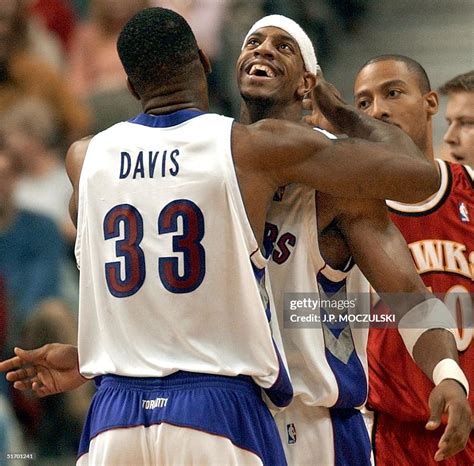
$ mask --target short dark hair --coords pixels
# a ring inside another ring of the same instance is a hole
[[[156,7],[142,10],[132,17],[123,28],[118,38],[117,45],[117,50],[123,66],[130,80],[139,94],[150,88],[155,87],[170,81],[185,72],[182,68],[199,58],[198,47],[194,34],[185,19],[174,11],[162,8]]]
[[[374,57],[367,61],[359,70],[358,74],[367,66],[371,64],[383,61],[395,61],[404,63],[407,67],[409,71],[415,74],[419,84],[419,88],[422,94],[426,94],[427,92],[431,91],[431,86],[430,81],[426,72],[422,65],[416,61],[406,56],[397,54],[387,54]]]
[[[439,88],[439,92],[444,95],[447,95],[454,92],[474,92],[474,69],[465,73],[456,76],[448,81]]]

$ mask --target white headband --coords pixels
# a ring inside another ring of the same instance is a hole
[[[306,70],[316,75],[319,68],[314,48],[311,41],[308,36],[300,26],[296,22],[289,18],[282,15],[270,15],[262,18],[255,23],[250,29],[243,42],[242,49],[244,48],[250,35],[254,33],[259,29],[266,27],[276,27],[285,31],[296,41],[300,49]]]

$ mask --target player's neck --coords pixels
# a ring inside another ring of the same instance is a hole
[[[143,104],[143,112],[155,115],[166,114],[187,109],[197,109],[203,111],[208,111],[208,104],[207,99],[203,99],[198,96],[193,95],[188,91],[184,90],[181,92],[170,95],[166,95],[156,96],[149,99]]]
[[[247,101],[242,105],[241,109],[240,122],[246,124],[250,124],[266,118],[281,119],[283,120],[299,122],[302,117],[302,109],[300,104],[296,103],[293,105],[280,105],[273,103],[265,105],[265,103],[260,101],[252,102]]]
[[[426,158],[430,161],[434,161],[434,151],[431,139],[428,143],[427,147],[423,150],[423,152]]]
[[[433,135],[432,128],[432,126],[431,119],[428,123],[428,127],[427,129],[424,147],[420,148],[425,156],[429,161],[434,161]]]
[[[141,101],[144,112],[156,115],[165,114],[187,109],[197,109],[206,112],[209,108],[208,91],[206,78],[204,73],[201,69],[199,74],[195,72],[191,69],[189,73],[189,79],[180,80],[176,79],[153,89],[148,93],[144,92],[141,96]]]
[[[425,158],[429,161],[434,161],[434,152],[431,133],[427,134],[423,137],[421,137],[417,139],[412,138],[418,148],[423,154]]]

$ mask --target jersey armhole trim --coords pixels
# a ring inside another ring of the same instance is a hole
[[[471,186],[474,190],[474,169],[469,166],[465,165],[461,165],[467,177],[471,184]]]
[[[439,159],[435,159],[439,166],[441,177],[441,183],[439,189],[433,198],[420,204],[406,204],[388,200],[386,202],[390,212],[396,213],[401,216],[414,217],[432,214],[442,206],[449,196],[451,192],[453,180],[452,181],[453,176],[449,165],[446,161]]]

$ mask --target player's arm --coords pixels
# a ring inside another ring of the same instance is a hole
[[[438,188],[438,171],[431,162],[413,155],[419,151],[410,140],[404,144],[396,145],[392,142],[375,142],[354,138],[331,140],[304,125],[278,120],[263,120],[247,127],[235,123],[233,134],[233,152],[249,166],[249,170],[260,173],[261,177],[275,188],[291,182],[297,182],[309,185],[322,192],[336,196],[381,199],[394,199],[404,202],[416,202],[426,198]],[[397,139],[410,139],[398,128],[385,125],[388,132],[397,132]]]
[[[6,372],[6,379],[13,384],[14,388],[21,390],[32,390],[40,397],[69,391],[79,387],[88,381],[79,373],[78,354],[77,347],[73,345],[54,343],[45,345],[37,349],[27,351],[15,347],[16,356],[0,362],[0,372]]]
[[[465,447],[471,428],[471,415],[464,386],[450,377],[454,374],[441,372],[437,379],[433,381],[435,368],[442,361],[446,359],[457,362],[457,351],[454,338],[450,331],[442,329],[443,312],[447,323],[452,318],[446,307],[429,293],[416,271],[404,238],[390,220],[384,202],[375,201],[335,200],[336,209],[339,203],[340,211],[337,216],[337,224],[348,244],[356,263],[375,289],[395,312],[398,318],[400,332],[405,343],[411,346],[411,353],[416,363],[431,380],[438,384],[431,393],[429,402],[431,411],[431,416],[426,427],[434,430],[440,425],[442,413],[448,414],[448,424],[439,444],[435,459],[440,460],[455,454]],[[412,315],[412,323],[417,323],[422,330],[406,328],[399,319]],[[438,313],[430,313],[430,307],[434,303],[437,307]]]
[[[80,175],[89,143],[90,143],[91,137],[87,137],[73,143],[70,147],[66,155],[65,164],[67,173],[73,188],[73,190],[69,204],[69,212],[74,225],[77,226],[77,217],[78,201],[79,183]]]

